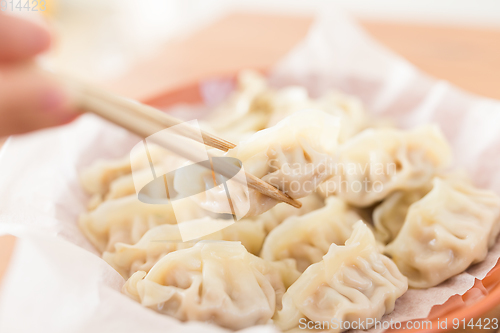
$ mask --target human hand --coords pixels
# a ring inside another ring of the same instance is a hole
[[[0,13],[0,137],[15,134],[20,134],[39,129],[68,123],[76,117],[77,113],[72,106],[70,96],[60,84],[35,68],[30,60],[39,53],[47,49],[50,45],[50,35],[47,30],[35,24],[22,19],[6,15]]]

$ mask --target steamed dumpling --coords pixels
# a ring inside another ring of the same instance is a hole
[[[265,128],[273,112],[272,105],[272,92],[265,77],[256,72],[249,70],[241,72],[237,77],[236,88],[225,101],[212,112],[206,120],[210,129],[213,130],[222,137],[228,140],[237,142],[248,137],[254,133]]]
[[[254,218],[262,223],[267,234],[268,233],[283,222],[286,218],[293,216],[301,216],[308,213],[313,211],[319,209],[325,205],[324,200],[320,195],[314,193],[302,198],[297,200],[303,205],[299,208],[296,208],[290,205],[284,203],[280,203],[264,213]]]
[[[352,236],[346,241],[345,246],[332,245],[323,260],[310,266],[286,292],[283,297],[283,307],[277,314],[274,319],[275,324],[281,329],[285,331],[298,328],[299,324],[310,321],[319,322],[351,322],[356,321],[366,322],[367,319],[380,320],[383,315],[392,312],[397,298],[404,294],[408,288],[407,279],[399,271],[395,264],[388,258],[379,252],[374,237],[370,229],[360,220],[355,226]],[[329,332],[338,332],[343,331],[332,326]]]
[[[404,225],[395,240],[386,247],[386,252],[398,266],[402,273],[408,277],[410,286],[414,288],[430,288],[463,271],[472,264],[480,262],[486,257],[488,250],[493,244],[499,231],[500,197],[490,191],[477,189],[466,181],[449,181],[436,177],[433,181],[433,189],[420,200],[410,206]]]
[[[189,248],[195,245],[197,241],[191,241],[183,242],[178,225],[173,225],[168,224],[157,226],[149,230],[137,243],[133,245],[122,243],[115,244],[113,251],[107,251],[103,253],[103,259],[116,269],[123,277],[127,279],[136,271],[143,271],[148,272],[155,263],[166,254],[182,249]],[[261,223],[245,220],[241,220],[221,230],[202,238],[202,240],[213,240],[240,241],[250,253],[257,254],[260,252],[264,240],[265,234]],[[212,219],[206,216],[204,223],[210,223]]]
[[[85,235],[100,252],[112,249],[115,243],[121,242],[128,244],[134,244],[143,236],[146,231],[155,226],[167,223],[172,224],[176,223],[175,216],[171,205],[151,205],[140,202],[134,194],[123,198],[107,201],[98,206],[95,210],[81,215],[79,219],[79,224],[80,228]]]
[[[354,225],[360,218],[358,214],[348,208],[346,204],[341,200],[335,197],[328,197],[324,207],[300,216],[294,216],[290,217],[270,232],[265,241],[262,250],[261,257],[270,261],[276,261],[290,258],[296,260],[298,270],[302,272],[312,264],[321,261],[323,256],[327,253],[332,243],[342,246],[351,235]]]
[[[409,208],[413,203],[419,200],[429,192],[431,188],[431,184],[430,183],[418,189],[403,191],[397,191],[389,195],[373,212],[373,223],[377,240],[385,244],[389,243],[395,239],[403,225]]]
[[[103,196],[107,194],[113,181],[121,177],[132,173],[132,166],[145,169],[149,168],[149,162],[137,154],[131,156],[127,155],[120,159],[116,160],[99,160],[95,162],[87,168],[83,170],[80,177],[83,188],[90,194],[97,194]],[[156,160],[160,160],[164,159],[171,154],[166,150],[154,144],[149,144],[148,147],[151,157]]]
[[[234,330],[242,329],[250,326],[269,323],[276,310],[280,308],[281,299],[285,289],[280,270],[270,263],[247,252],[244,246],[237,242],[212,242],[202,241],[192,247],[167,254],[155,264],[147,274],[142,271],[135,273],[124,286],[123,291],[143,305],[183,321],[193,320],[213,323]]]
[[[298,111],[309,109],[320,110],[340,118],[339,142],[343,142],[371,125],[378,125],[367,114],[362,103],[358,98],[336,91],[331,91],[318,98],[312,98],[304,87],[298,86],[288,86],[276,89],[271,87],[264,76],[251,70],[241,71],[237,78],[236,88],[225,101],[211,113],[206,121],[209,132],[217,132],[222,137],[237,142],[248,138],[252,134],[260,130],[274,126],[280,121]]]
[[[80,228],[85,235],[100,252],[108,251],[112,251],[116,243],[134,244],[138,242],[143,235],[150,229],[156,226],[166,224],[173,224],[177,223],[172,204],[164,205],[145,204],[139,201],[136,195],[131,195],[123,198],[105,201],[94,210],[81,215],[79,219],[79,224]],[[187,202],[183,202],[185,214],[190,215],[192,219],[199,218],[206,216],[204,212],[195,205]]]
[[[236,158],[242,162],[245,171],[275,186],[295,199],[301,198],[313,193],[317,186],[332,174],[329,173],[337,144],[338,126],[338,118],[326,114],[320,111],[309,110],[295,113],[273,127],[256,133],[249,139],[240,143],[237,147],[227,152],[224,156]],[[222,185],[213,189],[213,178],[210,170],[205,170],[201,170],[195,179],[190,178],[193,184],[186,185],[186,178],[180,170],[175,177],[175,190],[181,194],[188,193],[187,186],[191,187],[196,186],[200,188],[206,187],[207,191],[191,197],[203,208],[216,213],[229,213],[227,204],[219,205],[218,202],[225,202],[226,194]],[[277,204],[276,200],[268,197],[251,188],[245,189],[235,194],[231,194],[232,199],[237,201],[235,206],[240,206],[240,202],[249,202],[251,206],[245,216],[256,216],[268,210]]]
[[[305,88],[298,86],[290,86],[282,89],[275,93],[272,101],[274,113],[268,125],[272,126],[281,120],[295,112],[307,109],[316,109],[340,118],[339,142],[342,143],[363,130],[368,126],[369,118],[360,100],[337,91],[331,91],[316,99],[311,98]]]
[[[280,122],[275,126],[257,133],[248,140],[240,142],[238,146],[228,152],[227,156],[236,158],[242,161],[246,171],[277,187],[292,197],[298,199],[312,193],[318,185],[326,179],[337,147],[339,124],[339,119],[317,110],[305,110],[294,114]]]
[[[339,147],[339,159],[332,178],[319,187],[324,195],[335,194],[354,206],[367,207],[385,198],[396,190],[409,190],[421,187],[431,180],[437,171],[449,166],[451,159],[451,150],[443,135],[437,126],[428,125],[408,131],[393,129],[367,129]]]
[[[417,189],[397,191],[388,196],[383,202],[374,209],[373,214],[373,221],[376,239],[385,244],[392,242],[395,239],[403,225],[408,211],[411,205],[424,197],[432,188],[432,181]],[[440,174],[436,177],[439,177],[447,182],[468,181],[467,175],[461,171],[455,171],[451,173]]]
[[[118,160],[114,161],[99,160],[83,171],[81,177],[81,182],[84,188],[92,197],[88,206],[89,210],[93,210],[98,206],[105,201],[124,197],[136,194],[137,186],[141,188],[145,185],[150,182],[152,175],[151,166],[148,159],[133,149],[130,155]],[[148,143],[148,149],[149,155],[154,163],[154,167],[157,174],[163,174],[181,165],[185,160],[171,153],[157,145]],[[171,178],[173,176],[167,173],[167,177]],[[171,193],[172,197],[175,197],[175,193]]]

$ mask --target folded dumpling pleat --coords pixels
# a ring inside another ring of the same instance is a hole
[[[314,193],[302,198],[297,200],[302,204],[301,208],[296,208],[290,205],[283,203],[279,203],[274,207],[259,216],[255,217],[255,219],[262,223],[266,232],[268,233],[280,224],[289,217],[294,216],[300,216],[308,213],[317,209],[321,208],[325,205],[324,200],[320,195]]]
[[[413,203],[419,200],[423,197],[430,191],[431,188],[430,183],[418,189],[403,191],[397,191],[391,194],[379,205],[373,210],[373,220],[375,231],[376,239],[385,244],[389,243],[395,239],[403,225],[409,208]]]
[[[172,316],[182,321],[193,320],[214,323],[227,328],[236,330],[255,325],[268,323],[281,303],[281,298],[286,289],[282,278],[283,270],[272,264],[247,252],[244,246],[237,242],[217,242],[203,241],[190,248],[167,254],[155,264],[147,274],[142,271],[137,272],[128,280],[123,289],[124,293],[156,311]]]
[[[493,244],[499,231],[500,197],[491,191],[478,189],[473,186],[468,181],[455,179],[444,179],[437,177],[433,180],[433,188],[427,195],[410,206],[404,223],[397,237],[386,248],[386,252],[398,266],[402,273],[408,277],[410,286],[414,288],[430,288],[463,271],[472,264],[480,262],[486,257],[488,250]]]
[[[317,186],[331,176],[333,160],[337,145],[339,126],[339,118],[317,110],[304,110],[293,114],[273,127],[257,132],[248,139],[239,143],[236,148],[228,151],[224,156],[235,158],[241,161],[245,171],[273,185],[295,199],[302,198],[314,192]],[[223,186],[219,186],[220,191],[212,189],[213,183],[211,170],[200,170],[196,175],[190,176],[191,182],[188,186],[184,180],[189,176],[183,175],[181,170],[175,177],[175,190],[181,194],[188,193],[188,187],[205,188],[207,190],[191,198],[205,209],[217,213],[232,213],[227,209],[228,205],[216,204],[228,200]],[[276,205],[278,201],[264,195],[252,188],[247,191],[236,191],[230,195],[235,207],[240,206],[240,202],[246,201],[250,203],[250,208],[245,216],[249,217],[261,214]]]
[[[82,186],[87,192],[97,198],[100,198],[100,201],[110,198],[118,198],[122,192],[126,192],[124,196],[134,193],[133,182],[131,178],[132,169],[132,165],[137,169],[149,169],[149,163],[136,153],[116,160],[98,160],[81,172],[80,178]],[[150,156],[155,160],[167,160],[174,157],[166,150],[152,143],[149,147]],[[125,178],[117,188],[115,188],[114,182],[121,179],[123,177]]]
[[[296,329],[310,321],[325,323],[331,323],[326,327],[322,327],[324,331],[337,332],[343,331],[339,325],[347,322],[360,321],[366,323],[368,318],[379,320],[385,314],[392,312],[397,298],[404,294],[408,288],[407,279],[399,271],[397,267],[390,259],[379,252],[373,233],[363,222],[359,221],[355,226],[352,236],[346,241],[345,246],[332,245],[323,260],[310,266],[287,291],[283,297],[283,306],[274,319],[275,324],[284,331]]]
[[[321,193],[327,196],[331,194],[337,195],[345,200],[350,204],[359,207],[367,207],[382,200],[392,193],[398,190],[410,190],[422,187],[432,179],[438,171],[448,167],[451,161],[451,150],[445,138],[437,126],[428,125],[408,131],[388,128],[365,130],[339,147],[338,158],[333,177],[320,186]]]
[[[332,243],[342,246],[351,235],[355,223],[360,220],[360,216],[350,209],[342,200],[332,196],[326,199],[326,206],[301,216],[294,216],[290,217],[270,232],[265,241],[262,250],[261,257],[270,261],[276,261],[290,258],[296,260],[298,271],[303,271],[311,264],[321,261],[323,257],[328,251]]]
[[[197,241],[183,241],[179,230],[179,225],[166,224],[157,226],[149,230],[136,244],[132,245],[124,243],[118,243],[114,245],[113,251],[107,251],[103,253],[103,259],[119,272],[123,277],[127,279],[136,271],[143,271],[148,272],[157,261],[167,254],[182,249],[189,248],[195,245]],[[258,254],[264,241],[265,233],[261,222],[242,220],[207,236],[200,238],[203,240],[210,240],[241,241],[243,245],[250,253]],[[197,220],[201,223],[208,224],[218,221],[209,217]]]
[[[79,225],[81,230],[85,235],[100,252],[108,251],[112,251],[116,243],[134,244],[138,242],[143,235],[150,229],[159,225],[168,224],[177,224],[177,219],[171,204],[156,205],[144,203],[138,200],[136,195],[131,195],[126,197],[105,201],[92,211],[80,215],[79,220]],[[187,201],[182,202],[184,213],[194,219],[206,216],[206,212],[202,211],[198,206],[191,202]]]

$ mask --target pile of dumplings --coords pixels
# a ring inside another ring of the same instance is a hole
[[[121,159],[97,161],[81,173],[82,185],[91,196],[88,209],[79,219],[80,228],[106,261],[126,279],[123,292],[144,306],[182,321],[201,321],[236,330],[256,325],[275,325],[283,331],[295,330],[306,322],[355,322],[380,319],[394,310],[396,300],[410,288],[431,288],[485,259],[499,232],[500,198],[493,192],[475,188],[465,174],[450,169],[452,157],[449,145],[437,125],[428,125],[408,130],[395,129],[389,122],[371,119],[358,99],[338,92],[331,92],[319,98],[311,98],[303,87],[271,88],[263,76],[247,70],[239,75],[236,88],[226,101],[201,122],[203,129],[236,143],[237,147],[222,155],[240,159],[246,171],[272,184],[302,203],[302,207],[298,209],[250,190],[246,195],[251,207],[242,219],[223,229],[195,240],[183,242],[172,204],[156,205],[138,201],[130,164],[140,165],[135,156],[126,156]],[[217,202],[217,197],[201,194],[177,204],[176,211],[182,207],[183,218],[201,223],[215,223],[221,214],[229,214]],[[175,189],[180,195],[190,186],[206,186],[211,174],[200,173],[190,179],[176,174]],[[176,162],[177,156],[157,146],[150,146],[150,153],[155,160],[168,165]],[[337,327],[332,332],[343,331]]]

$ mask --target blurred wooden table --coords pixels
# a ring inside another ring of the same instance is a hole
[[[500,100],[500,30],[471,28],[389,23],[366,21],[360,21],[362,25],[375,39],[405,58],[425,72],[437,78],[444,79],[463,89],[476,94]]]
[[[362,26],[376,39],[417,66],[422,70],[435,77],[447,80],[465,90],[484,96],[500,99],[500,30],[492,30],[452,27],[443,27],[423,25],[398,24],[394,23],[362,21]],[[9,236],[0,237],[0,281],[7,267],[16,239]]]

